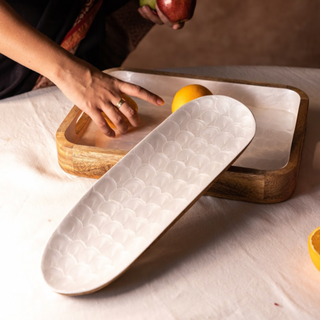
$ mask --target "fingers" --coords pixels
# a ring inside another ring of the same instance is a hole
[[[90,112],[85,112],[89,115],[93,122],[95,122],[95,123],[102,132],[104,134],[109,137],[115,137],[115,132],[113,131],[105,120],[101,113],[97,110],[99,109],[95,109]]]
[[[120,133],[126,133],[128,129],[128,125],[123,115],[120,110],[116,107],[112,105],[113,106],[109,107],[103,106],[102,109],[105,114],[112,123],[113,127],[117,128],[118,129]],[[106,123],[109,125],[110,127],[110,123]]]
[[[117,102],[112,105],[112,108],[103,107],[104,111],[104,112],[108,117],[111,121],[114,126],[122,133],[128,132],[127,131],[130,125],[134,127],[135,127],[139,126],[140,122],[140,118],[137,111],[135,110],[134,106],[131,105],[130,102],[126,101],[122,98],[120,98]],[[125,102],[119,107],[117,107],[117,104],[120,99]]]
[[[116,128],[121,133],[126,133],[128,129],[128,124],[124,116],[120,110],[112,104],[107,102],[105,103],[101,103],[101,107],[96,107],[86,108],[85,111],[91,118],[95,123],[100,130],[107,136],[111,137],[115,137],[115,131],[112,129]],[[101,114],[102,110],[107,117],[107,119]],[[138,123],[138,120],[135,122],[133,123]]]
[[[162,25],[164,24],[175,30],[183,29],[184,23],[180,23],[176,22],[174,23],[169,20],[159,9],[157,5],[156,6],[156,12],[149,7],[150,6],[145,5],[145,6],[139,8],[138,10],[140,14],[144,19],[152,21],[155,24]]]
[[[115,85],[118,89],[118,93],[113,96],[110,104],[106,104],[101,108],[104,112],[112,122],[117,129],[122,133],[126,133],[130,125],[136,127],[140,125],[140,119],[139,115],[137,111],[138,107],[134,105],[135,103],[129,96],[136,97],[156,105],[160,106],[164,104],[163,99],[157,95],[139,86],[119,80],[115,80]],[[121,106],[118,107],[117,105],[120,100],[124,101]]]
[[[181,23],[176,23],[171,27],[175,30],[178,30],[183,28],[185,23],[183,22],[179,22]]]
[[[119,132],[123,134],[127,132],[130,126],[137,127],[140,123],[140,118],[138,112],[136,111],[137,107],[131,105],[130,102],[126,101],[122,98],[114,96],[112,99],[112,103],[103,103],[100,108],[93,110],[87,111],[88,114],[97,125],[101,131],[105,134],[110,137],[114,137],[115,135],[114,129],[116,128]],[[124,102],[122,104],[119,108],[117,105],[120,100]],[[105,114],[106,118],[101,115],[101,111]],[[95,111],[101,109],[98,112]]]
[[[155,105],[161,106],[164,104],[164,100],[162,98],[155,94],[137,85],[134,85],[126,82],[122,82],[120,86],[120,90],[124,93],[128,94],[128,95],[136,97],[151,103]]]
[[[156,5],[156,7],[157,13],[161,21],[166,25],[174,29],[174,30],[178,30],[182,28],[184,25],[184,23],[172,22],[159,10],[158,5]]]
[[[152,21],[155,24],[162,25],[165,23],[163,22],[162,22],[157,13],[148,6],[146,5],[144,6],[139,8],[138,11],[140,14],[144,19]]]
[[[138,112],[133,108],[135,107],[131,106],[129,102],[125,102],[119,109],[119,110],[126,118],[133,127],[138,127],[140,124],[140,118]]]

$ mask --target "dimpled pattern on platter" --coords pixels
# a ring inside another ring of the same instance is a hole
[[[137,258],[189,205],[193,203],[222,171],[226,169],[251,141],[255,133],[255,120],[249,109],[236,100],[225,96],[207,96],[189,102],[171,115],[137,145],[99,180],[92,187],[62,221],[47,243],[42,260],[42,270],[45,281],[56,292],[73,295],[93,292],[108,284],[126,270]]]

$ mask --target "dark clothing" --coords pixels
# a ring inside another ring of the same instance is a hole
[[[84,4],[84,0],[9,0],[7,1],[21,17],[44,34],[59,44],[71,28]],[[15,62],[5,56],[0,54],[0,99],[12,96],[29,91],[32,89],[39,75]],[[104,21],[106,16],[112,13],[128,2],[130,0],[105,0],[102,5],[85,38],[81,42],[77,51],[76,55],[96,66],[101,65],[96,59],[95,52],[98,45],[106,36],[105,25]]]

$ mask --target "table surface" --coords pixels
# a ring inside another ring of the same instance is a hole
[[[291,85],[306,92],[310,100],[306,136],[297,188],[292,198],[282,203],[266,205],[241,202],[204,196],[153,245],[117,280],[102,290],[90,295],[73,297],[56,294],[46,285],[42,277],[40,266],[44,246],[59,223],[96,180],[68,175],[58,166],[55,139],[55,132],[73,105],[55,88],[43,89],[0,101],[0,229],[1,251],[0,281],[2,289],[0,295],[1,319],[103,319],[233,319],[320,319],[320,273],[311,262],[308,252],[307,241],[309,235],[320,223],[320,70],[313,69],[278,67],[255,67],[237,66],[232,67],[201,67],[166,70],[201,75]]]

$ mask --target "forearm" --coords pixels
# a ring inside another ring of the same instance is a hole
[[[73,64],[73,59],[72,55],[27,23],[4,1],[0,0],[0,53],[6,56],[24,66],[38,73],[43,75],[55,83],[58,82],[63,70],[70,67],[70,64]]]
[[[136,85],[124,82],[102,72],[85,61],[79,59],[61,47],[20,18],[14,10],[4,1],[0,0],[0,53],[28,68],[46,77],[56,84],[69,99],[82,110],[87,113],[98,126],[102,132],[109,136],[114,136],[115,132],[111,129],[104,119],[101,113],[103,111],[111,120],[116,126],[121,133],[126,133],[128,126],[122,115],[127,118],[132,126],[137,126],[139,123],[139,117],[137,113],[126,101],[121,108],[121,110],[114,107],[125,94],[140,98],[156,105],[162,105],[164,102],[160,97]]]

